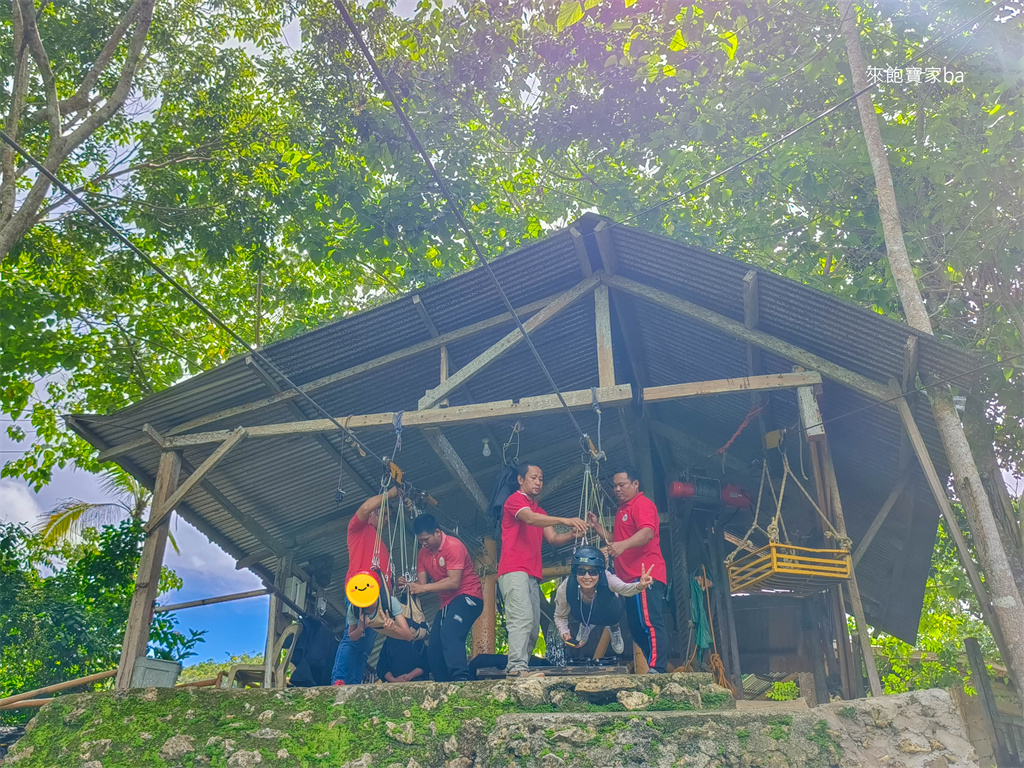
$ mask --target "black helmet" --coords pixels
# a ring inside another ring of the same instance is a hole
[[[580,546],[574,553],[572,559],[572,571],[575,572],[579,566],[590,566],[598,568],[601,571],[605,570],[607,565],[604,554],[598,549],[592,546]]]

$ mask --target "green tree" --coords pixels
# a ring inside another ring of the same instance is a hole
[[[115,526],[84,529],[78,543],[49,543],[23,526],[0,523],[0,697],[115,668],[120,658],[120,647],[128,615],[143,536],[137,520],[126,520]],[[194,655],[193,647],[201,640],[202,633],[178,631],[173,614],[160,614],[155,623],[150,648],[156,657],[182,659]],[[180,587],[180,579],[166,568],[161,577],[161,593]],[[24,712],[0,713],[6,720],[22,720]]]

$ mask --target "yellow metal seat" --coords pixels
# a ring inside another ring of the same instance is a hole
[[[727,564],[731,593],[767,591],[785,591],[802,596],[813,594],[825,590],[831,585],[850,578],[852,567],[851,553],[846,549],[814,549],[770,541],[767,545],[736,558]]]

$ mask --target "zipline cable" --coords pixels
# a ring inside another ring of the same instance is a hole
[[[383,458],[359,440],[353,432],[347,428],[297,385],[261,351],[255,349],[223,321],[197,297],[158,264],[110,221],[91,206],[44,165],[4,131],[0,128],[0,139],[21,155],[53,184],[97,221],[121,243],[127,247],[147,264],[164,280],[179,292],[217,327],[226,333],[241,347],[277,375],[334,425],[361,449],[383,463]]]
[[[526,344],[541,368],[550,387],[581,438],[586,436],[564,398],[542,358],[473,234],[453,193],[447,182],[436,168],[427,151],[419,139],[401,104],[400,99],[387,81],[376,60],[366,43],[361,32],[354,22],[348,10],[346,0],[334,0],[334,4],[348,29],[367,61],[377,81],[391,103],[411,142],[430,172],[444,199],[446,204],[473,250],[476,258],[493,283],[502,301],[514,320]]]

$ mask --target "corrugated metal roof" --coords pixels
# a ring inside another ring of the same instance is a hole
[[[178,512],[235,556],[263,557],[253,568],[265,578],[272,572],[277,552],[293,551],[299,565],[327,555],[334,557],[334,573],[326,593],[341,605],[346,558],[344,524],[364,496],[346,476],[344,504],[337,502],[339,449],[368,486],[376,487],[381,472],[375,458],[358,456],[337,434],[243,441],[208,473],[209,491],[201,485],[191,490]],[[902,375],[904,344],[917,335],[921,373],[942,378],[977,366],[977,358],[877,314],[759,269],[760,329],[881,383]],[[872,404],[865,396],[827,379],[822,402],[850,533],[855,542],[861,539],[897,478],[902,427],[893,411]],[[939,511],[918,476],[915,507],[895,509],[857,569],[869,622],[904,639],[914,639]],[[746,343],[643,300],[612,291],[613,305],[637,342],[644,387],[748,375]],[[264,353],[297,384],[310,382],[431,338],[411,294],[266,347]],[[243,355],[108,416],[80,416],[76,426],[92,444],[105,448],[138,439],[146,423],[163,433],[187,421],[267,398],[275,391]],[[619,275],[653,286],[743,322],[743,278],[752,266],[622,225],[611,228]],[[751,408],[750,394],[733,394],[646,405],[646,416],[697,438],[701,448],[667,441],[675,466],[756,487],[761,444],[757,428],[748,428],[731,447],[727,467],[713,451],[729,439]],[[436,349],[314,390],[315,401],[334,416],[416,409],[419,398],[438,383],[440,354]],[[515,307],[568,290],[585,278],[569,229],[495,260],[492,266]],[[585,389],[598,383],[593,298],[587,294],[531,336],[560,389]],[[413,484],[435,493],[443,519],[473,545],[492,532],[491,525],[451,477],[422,434],[406,428],[400,460]],[[418,291],[419,300],[440,334],[500,315],[505,310],[485,272],[476,268]],[[548,382],[525,344],[518,344],[449,397],[451,405],[549,394]],[[538,456],[549,483],[563,473],[582,474],[579,448],[567,416],[558,414],[523,418],[522,457]],[[512,425],[500,423],[449,427],[443,430],[487,495],[500,465],[502,445]],[[199,431],[318,418],[317,409],[300,398],[198,426]],[[515,328],[511,321],[448,345],[453,372]],[[626,460],[628,435],[615,409],[606,409],[601,427],[611,464]],[[151,443],[125,454],[118,461],[149,484],[155,476],[160,450]],[[794,427],[799,417],[792,392],[772,393],[768,429]],[[551,514],[574,515],[579,505],[579,481],[574,478],[541,502]],[[941,473],[948,472],[942,447],[927,407],[918,408],[921,431]],[[360,439],[380,456],[390,454],[395,439],[391,430],[360,433]],[[615,326],[616,369],[621,381],[635,379],[619,326]],[[792,363],[761,351],[761,373],[790,371]],[[185,450],[185,459],[194,467],[212,453],[212,445]],[[588,433],[596,432],[596,414],[584,409],[575,416]],[[599,219],[590,215],[573,226],[587,234]],[[490,458],[482,456],[483,437],[492,439]],[[565,552],[548,552],[548,562],[563,560]],[[750,525],[739,516],[732,527]]]

